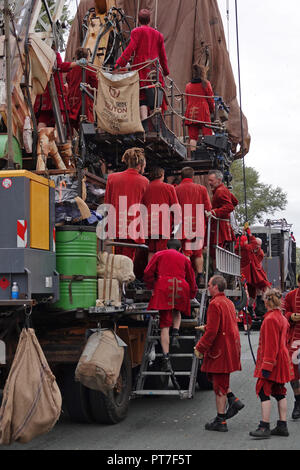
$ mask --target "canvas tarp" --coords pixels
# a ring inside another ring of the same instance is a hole
[[[116,0],[116,6],[122,8],[128,16],[136,17],[137,8],[147,8],[151,10],[152,16],[151,26],[155,26],[155,18],[157,18],[157,28],[164,36],[170,74],[180,91],[184,93],[186,84],[191,80],[192,63],[203,63],[207,48],[210,56],[208,78],[211,82],[214,94],[222,97],[224,101],[230,108],[229,119],[226,126],[232,142],[236,145],[242,143],[240,112],[235,81],[227,48],[221,15],[216,0]],[[76,48],[80,46],[80,30],[78,26],[82,21],[89,8],[94,7],[94,0],[81,0],[77,16],[73,22],[66,51],[66,60],[70,60],[74,55]],[[247,119],[243,116],[243,137],[245,153],[249,150],[250,142]],[[155,9],[157,3],[157,16]]]

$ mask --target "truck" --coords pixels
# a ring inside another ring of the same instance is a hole
[[[2,117],[1,126],[0,216],[1,220],[0,239],[0,388],[4,387],[14,356],[20,331],[25,324],[33,327],[62,393],[64,408],[73,421],[116,424],[127,416],[130,399],[148,395],[175,395],[182,399],[194,397],[196,382],[202,389],[210,386],[193,349],[200,335],[194,327],[204,322],[208,301],[207,286],[211,260],[206,256],[206,285],[191,303],[191,318],[183,318],[180,332],[181,352],[170,351],[174,373],[160,371],[159,312],[147,310],[151,294],[140,279],[119,284],[120,301],[117,306],[110,297],[99,305],[97,264],[101,253],[112,254],[117,243],[112,240],[100,240],[97,236],[97,208],[103,199],[108,171],[122,170],[121,156],[126,149],[135,146],[144,147],[148,166],[158,165],[168,169],[169,177],[174,180],[184,166],[192,166],[201,182],[210,169],[220,169],[230,185],[230,165],[239,155],[226,127],[228,107],[221,96],[216,96],[216,114],[211,125],[215,135],[199,138],[195,160],[190,160],[184,124],[184,96],[172,81],[168,93],[168,111],[164,117],[159,109],[149,120],[149,130],[141,134],[120,135],[99,131],[97,124],[86,121],[84,95],[91,93],[82,80],[82,117],[79,134],[71,137],[63,123],[54,82],[55,75],[53,45],[58,49],[63,33],[61,19],[64,1],[20,0],[5,8],[5,26],[0,44],[6,44],[0,59],[1,70],[6,72],[6,98],[2,92],[0,107]],[[104,328],[112,329],[127,345],[118,381],[109,394],[89,389],[75,380],[74,372],[89,334]],[[129,15],[119,8],[101,1],[85,13],[82,25],[85,33],[81,44],[91,48],[91,65],[109,70],[128,43],[131,28]],[[44,90],[48,83],[56,122],[55,152],[61,153],[64,167],[59,167],[50,154],[44,155],[33,109],[36,96]],[[217,270],[228,278],[230,286],[226,295],[236,299],[242,295],[240,279],[240,258],[232,251],[217,247]],[[67,209],[62,196],[64,192],[73,194]],[[83,213],[86,208],[96,219],[89,224]],[[39,151],[46,167],[36,170]],[[157,81],[158,62],[154,66],[154,86]],[[181,117],[179,124],[175,102],[179,102]],[[140,245],[142,264],[147,247]],[[0,85],[3,92],[5,80],[2,76]],[[207,49],[204,59],[209,67]]]

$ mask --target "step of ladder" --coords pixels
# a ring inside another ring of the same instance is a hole
[[[189,398],[189,390],[180,390],[182,391],[174,390],[139,390],[133,392],[133,395],[140,396],[152,396],[157,395],[178,396],[182,399]]]

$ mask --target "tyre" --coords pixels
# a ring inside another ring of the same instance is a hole
[[[125,353],[116,387],[106,395],[99,391],[89,389],[88,391],[91,414],[93,421],[100,424],[117,424],[126,418],[128,411],[130,398],[132,387],[132,375],[131,362],[127,348],[125,348]]]
[[[89,398],[88,394],[89,390],[79,382],[75,382],[75,374],[76,364],[68,364],[63,367],[62,374],[59,383],[61,390],[63,401],[63,408],[67,413],[71,420],[75,422],[86,423],[92,423],[92,418],[90,413],[89,402]]]

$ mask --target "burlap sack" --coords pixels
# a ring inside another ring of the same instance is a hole
[[[126,73],[125,75],[108,73],[99,71],[98,76],[98,90],[96,106],[96,112],[98,120],[98,127],[107,132],[115,135],[136,133],[144,131],[140,118],[139,105],[139,75],[137,71]]]
[[[108,279],[117,279],[121,283],[127,283],[131,282],[135,280],[135,276],[133,270],[133,261],[129,257],[122,255],[118,255],[110,254],[106,252],[98,252],[97,270],[97,274],[99,278]]]
[[[102,279],[98,279],[98,298],[96,302],[96,306],[104,306],[108,301],[112,305],[117,307],[121,306],[121,294],[120,287],[119,283],[117,279],[108,279],[110,280]]]
[[[112,390],[116,384],[119,376],[124,356],[124,347],[119,345],[119,343],[127,346],[116,336],[114,332],[108,329],[101,329],[90,336],[84,349],[75,371],[75,380],[80,382],[87,387],[91,389],[100,391],[105,394]]]
[[[4,388],[2,404],[0,411],[0,444],[8,445],[15,441],[22,443],[26,443],[30,441],[35,437],[50,431],[57,421],[60,415],[62,400],[60,391],[36,337],[33,329],[23,329],[21,333],[14,359]]]

